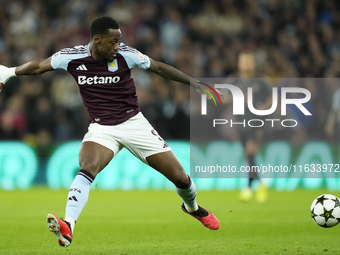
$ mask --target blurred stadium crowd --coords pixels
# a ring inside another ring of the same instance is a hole
[[[334,78],[340,76],[340,1],[334,0],[141,0],[28,0],[0,0],[0,64],[8,66],[16,66],[36,58],[46,58],[63,48],[88,43],[90,38],[89,26],[97,16],[108,15],[119,21],[123,35],[122,42],[135,48],[154,59],[163,61],[176,67],[194,77],[225,77],[237,71],[237,59],[240,52],[246,50],[254,53],[258,70],[270,77],[325,77]],[[35,146],[43,146],[49,143],[82,138],[87,131],[88,119],[75,83],[70,75],[63,71],[55,71],[40,76],[15,78],[8,82],[0,95],[0,140],[23,140]],[[165,139],[189,139],[189,88],[182,84],[171,82],[145,71],[133,70],[138,92],[140,105],[144,114]],[[313,111],[313,121],[307,124],[303,133],[308,134],[310,139],[332,139],[336,134],[327,133],[324,129],[328,113],[331,109],[332,97],[339,85],[335,84],[318,85],[312,83],[308,89],[315,95],[312,99]]]

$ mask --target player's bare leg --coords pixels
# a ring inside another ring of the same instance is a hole
[[[72,240],[72,235],[76,221],[87,202],[90,190],[90,186],[97,174],[109,163],[113,156],[112,151],[103,146],[93,142],[82,142],[79,157],[79,164],[81,168],[71,185],[68,195],[68,199],[66,207],[65,220],[61,220],[56,216],[52,214],[48,214],[47,219],[48,226],[51,232],[53,232],[57,238],[60,245],[66,247],[70,245]]]
[[[89,141],[81,143],[81,146],[79,154],[79,164],[82,170],[83,169],[84,169],[90,173],[95,177],[102,169],[104,169],[114,156],[112,151],[109,149],[97,143]]]
[[[186,173],[177,158],[171,150],[166,152],[158,153],[150,156],[146,158],[149,165],[161,173],[175,185],[177,194],[182,198],[183,202],[181,206],[182,210],[192,216],[199,220],[203,225],[210,229],[217,230],[220,225],[218,220],[212,213],[197,205],[196,200],[196,187],[194,183],[191,179]]]
[[[189,180],[188,176],[182,166],[173,152],[174,151],[168,151],[166,152],[158,153],[150,156],[146,158],[147,161],[150,166],[161,173],[168,179],[172,182],[173,182],[176,187],[180,188],[184,188],[188,186],[190,181]]]

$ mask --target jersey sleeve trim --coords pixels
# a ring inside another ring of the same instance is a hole
[[[76,46],[73,48],[66,48],[59,51],[52,55],[51,62],[52,67],[55,69],[62,69],[67,70],[68,67],[68,63],[73,60],[86,57],[90,55],[90,52],[87,44],[86,46],[83,45],[79,45],[81,46]]]
[[[147,69],[150,67],[150,59],[147,55],[143,54],[137,50],[122,43],[120,43],[118,53],[122,55],[124,58],[127,64],[130,69],[134,68]]]

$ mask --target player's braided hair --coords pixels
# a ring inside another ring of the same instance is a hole
[[[106,16],[103,16],[96,19],[92,22],[90,30],[91,34],[91,38],[92,37],[97,34],[98,35],[108,34],[108,29],[112,28],[113,29],[119,29],[119,25],[118,24],[115,20],[110,17]]]

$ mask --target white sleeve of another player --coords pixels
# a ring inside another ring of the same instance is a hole
[[[144,54],[133,48],[124,45],[124,46],[117,52],[123,56],[127,64],[130,69],[133,68],[148,69],[150,66],[150,60],[148,56]]]

